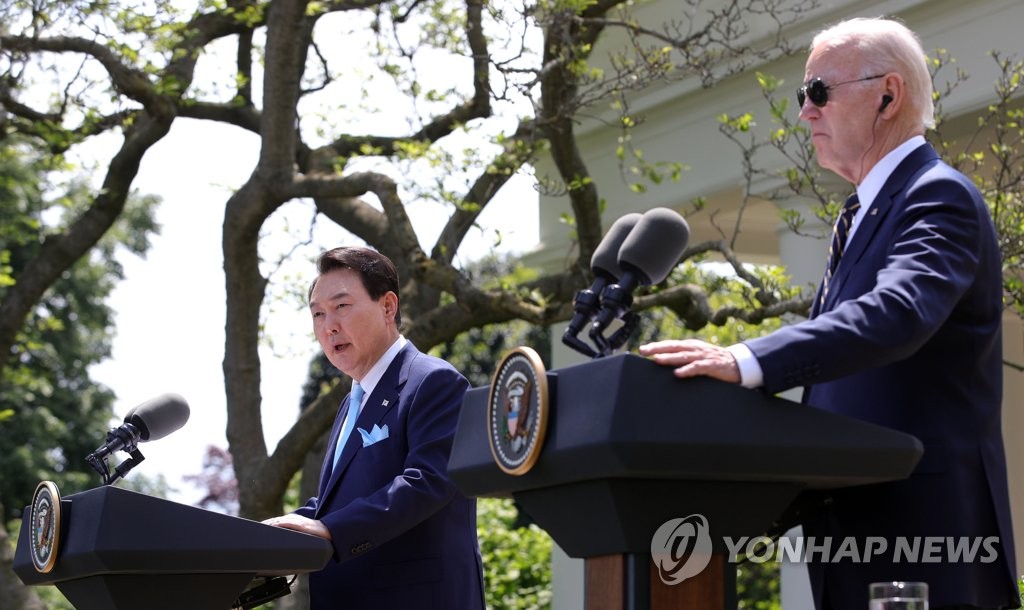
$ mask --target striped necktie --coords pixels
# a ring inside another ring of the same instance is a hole
[[[845,249],[852,223],[860,204],[856,192],[847,199],[841,212],[834,226],[828,252],[828,262],[823,280],[820,302],[823,305],[829,289],[831,279],[838,265],[840,259]]]
[[[334,462],[332,468],[336,467],[338,461],[348,439],[355,427],[355,423],[360,412],[360,408],[364,392],[362,388],[357,382],[353,382],[350,395],[348,411],[334,452]]]

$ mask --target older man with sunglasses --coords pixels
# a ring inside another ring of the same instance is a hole
[[[807,563],[818,610],[866,610],[869,583],[895,580],[927,582],[932,610],[1019,608],[1002,431],[1001,261],[995,233],[985,202],[969,179],[942,162],[923,136],[933,121],[932,84],[918,37],[900,23],[886,19],[853,19],[829,28],[814,38],[805,70],[805,83],[797,91],[801,119],[808,123],[819,164],[856,186],[834,228],[828,258],[809,319],[760,338],[724,348],[694,340],[657,342],[640,347],[640,353],[674,369],[676,377],[704,375],[773,392],[803,385],[806,404],[913,434],[925,445],[924,456],[908,480],[833,491],[821,498],[820,508],[804,521],[804,535],[819,545],[831,540],[833,550],[826,560]],[[861,550],[856,559],[835,553],[843,543]],[[897,553],[898,544],[918,545],[917,553]],[[886,550],[865,558],[864,548],[879,549],[884,538]]]

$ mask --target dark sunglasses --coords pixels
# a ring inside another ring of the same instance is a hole
[[[807,98],[817,107],[824,107],[828,101],[828,90],[847,84],[855,83],[880,78],[885,76],[885,74],[878,75],[842,82],[827,86],[821,78],[816,78],[806,83],[797,89],[796,93],[798,102],[798,107],[802,109]]]

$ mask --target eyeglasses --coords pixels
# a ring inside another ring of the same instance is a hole
[[[813,104],[818,107],[824,107],[828,101],[828,91],[835,88],[843,85],[881,78],[885,76],[885,74],[876,75],[838,83],[831,85],[825,85],[824,81],[819,77],[812,80],[797,89],[796,93],[798,102],[798,107],[802,109],[806,99],[810,99]]]

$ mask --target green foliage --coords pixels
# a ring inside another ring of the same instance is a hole
[[[74,610],[74,607],[60,591],[60,590],[52,586],[37,587],[36,592],[44,606],[48,610]]]
[[[531,347],[539,353],[546,366],[550,366],[551,339],[547,329],[538,327],[519,321],[500,324],[487,325],[464,332],[454,339],[436,348],[432,353],[450,362],[469,380],[472,387],[489,386],[497,362],[511,349],[521,346]]]
[[[510,350],[519,346],[528,346],[537,351],[546,366],[550,367],[551,337],[546,328],[538,327],[519,320],[506,323],[487,325],[467,331],[434,349],[433,354],[448,361],[467,377],[472,387],[488,386],[498,361]],[[509,290],[531,275],[531,271],[516,265],[514,259],[489,257],[473,263],[466,272],[486,287],[499,286]]]
[[[688,170],[689,166],[679,162],[661,161],[649,162],[645,157],[643,150],[633,145],[631,132],[636,126],[638,122],[636,118],[627,114],[622,114],[620,118],[621,131],[615,151],[616,156],[623,178],[627,183],[630,190],[637,194],[642,194],[647,192],[649,185],[659,185],[666,181],[677,182],[681,180],[683,172]]]
[[[488,608],[504,610],[538,610],[550,607],[552,598],[551,583],[551,561],[552,541],[549,535],[534,524],[516,528],[519,513],[510,499],[483,498],[478,500],[477,530],[480,543],[484,569],[486,600]]]
[[[780,327],[783,323],[779,319],[766,316],[752,322],[741,320],[729,314],[764,305],[758,295],[763,291],[769,291],[779,298],[788,298],[799,293],[799,287],[792,286],[784,268],[776,266],[751,266],[746,269],[763,284],[763,288],[755,289],[750,283],[734,274],[729,266],[721,263],[711,263],[698,260],[698,262],[689,261],[673,270],[666,282],[668,286],[698,286],[708,295],[707,310],[721,312],[697,329],[686,328],[681,321],[693,317],[690,309],[675,311],[665,308],[654,308],[644,312],[640,330],[627,344],[627,350],[634,350],[643,343],[666,339],[696,338],[718,345],[727,345],[766,334]]]
[[[301,488],[302,473],[301,470],[295,473],[290,481],[283,498],[284,513],[288,513],[293,512],[305,503],[306,499],[302,497],[300,490]]]
[[[738,610],[782,610],[781,602],[779,562],[774,561],[756,562],[746,561],[740,563],[736,566],[737,604]]]
[[[734,117],[724,114],[718,117],[719,122],[725,124],[730,128],[740,132],[749,132],[751,128],[755,125],[754,116],[750,113],[746,113]]]
[[[137,252],[149,247],[146,233],[152,229],[152,200],[135,200],[114,230],[95,248],[92,255],[76,262],[42,297],[23,324],[10,355],[0,386],[0,469],[0,493],[8,518],[19,516],[22,508],[30,503],[36,486],[40,480],[53,480],[64,495],[95,486],[99,476],[83,459],[102,442],[113,415],[113,393],[90,380],[88,368],[109,356],[113,313],[104,302],[123,273],[113,254],[119,244]],[[7,284],[16,281],[28,261],[35,257],[46,234],[63,230],[67,218],[83,209],[88,192],[81,181],[70,180],[63,184],[51,183],[53,160],[16,145],[10,138],[0,148],[0,253]],[[9,286],[0,285],[0,301]]]

